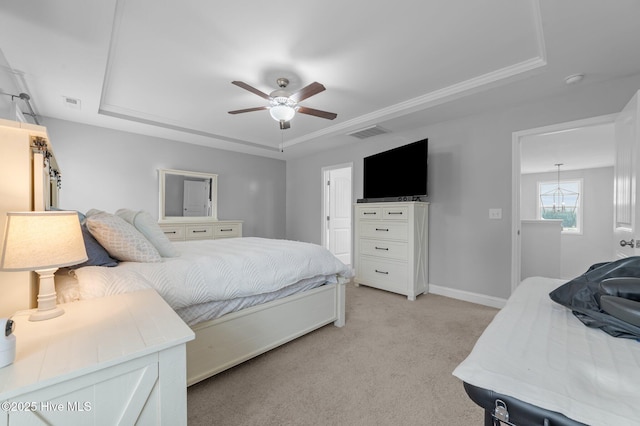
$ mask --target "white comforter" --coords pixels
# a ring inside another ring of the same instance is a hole
[[[467,383],[513,397],[543,408],[562,413],[572,419],[591,425],[607,425],[616,426],[640,424],[640,342],[628,339],[615,338],[599,330],[586,327],[566,308],[552,301],[547,294],[565,281],[535,277],[524,280],[515,291],[504,308],[500,311],[478,340],[471,354],[452,372],[455,376]]]
[[[155,289],[173,309],[214,301],[227,300],[276,291],[303,280],[318,276],[326,276],[328,280],[338,281],[336,276],[351,277],[353,272],[326,249],[314,244],[294,241],[248,237],[228,239],[179,242],[174,244],[182,255],[175,258],[167,258],[161,263],[124,262],[112,268],[90,266],[74,270],[78,279],[80,298],[86,299],[149,288]]]

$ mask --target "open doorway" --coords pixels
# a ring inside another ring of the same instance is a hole
[[[352,177],[353,165],[350,163],[326,167],[322,169],[323,200],[322,231],[322,245],[330,251],[340,260],[347,265],[351,265],[352,245],[352,234],[351,230],[352,222]]]
[[[590,264],[610,260],[610,246],[613,218],[613,175],[615,157],[614,128],[615,115],[608,115],[518,132],[513,134],[512,271],[512,290],[527,275],[544,275],[567,279],[583,273]],[[580,182],[579,202],[575,207],[578,226],[570,227],[561,221],[555,230],[548,230],[549,223],[542,215],[541,189],[545,185],[564,186],[566,182]]]

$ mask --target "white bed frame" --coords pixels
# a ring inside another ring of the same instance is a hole
[[[338,327],[345,325],[345,284],[350,281],[340,278],[339,283],[324,285],[317,288],[236,312],[192,326],[196,339],[187,343],[187,386],[192,385],[225,370],[319,328],[332,322]]]

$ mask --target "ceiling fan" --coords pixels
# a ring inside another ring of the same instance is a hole
[[[319,82],[314,82],[294,93],[289,93],[286,89],[290,81],[285,78],[278,78],[277,82],[279,89],[272,91],[269,95],[241,81],[233,81],[232,84],[247,90],[269,101],[269,105],[265,106],[229,111],[229,115],[262,110],[269,110],[272,118],[280,123],[280,129],[284,130],[290,128],[290,120],[294,117],[296,112],[332,120],[336,118],[337,114],[298,105],[298,103],[327,89]]]

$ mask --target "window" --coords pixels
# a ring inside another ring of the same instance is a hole
[[[562,220],[562,232],[570,234],[581,234],[582,216],[582,189],[583,183],[582,179],[574,179],[570,180],[562,180],[551,182],[538,182],[538,219],[548,220],[553,219],[558,219]]]

